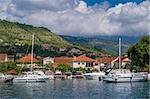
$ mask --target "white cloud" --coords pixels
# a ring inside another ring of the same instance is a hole
[[[9,1],[4,0],[0,0],[0,18],[2,19],[15,20],[24,23],[26,23],[38,26],[44,26],[59,34],[72,35],[127,35],[132,36],[145,35],[150,32],[149,30],[150,22],[150,3],[148,0],[144,1],[140,4],[133,3],[119,4],[112,8],[109,8],[109,6],[108,2],[104,2],[103,4],[99,5],[97,4],[93,6],[87,6],[86,2],[78,0],[58,0],[45,0],[7,0]]]

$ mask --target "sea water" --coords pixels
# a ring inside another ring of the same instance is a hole
[[[72,80],[51,80],[45,83],[0,83],[0,99],[150,99],[150,82],[143,82],[125,83],[108,83],[96,80],[85,80],[81,79],[77,80],[78,79],[74,79]]]

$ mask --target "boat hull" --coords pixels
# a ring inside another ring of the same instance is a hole
[[[139,77],[107,77],[103,79],[104,81],[109,82],[114,82],[118,83],[125,82],[144,82],[148,80],[147,77],[148,76],[143,76]]]
[[[0,82],[12,82],[14,78],[12,75],[2,75],[0,78]]]
[[[14,78],[13,82],[45,82],[49,80],[49,78],[47,77],[43,78]]]
[[[104,79],[104,81],[109,82],[121,83],[128,82],[143,82],[148,80],[145,78],[131,78],[133,79],[129,78],[106,78],[108,79]]]
[[[150,82],[150,72],[148,75],[148,79]]]

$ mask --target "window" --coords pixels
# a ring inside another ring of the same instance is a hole
[[[81,64],[84,65],[84,63]]]
[[[80,65],[80,63],[77,64]]]

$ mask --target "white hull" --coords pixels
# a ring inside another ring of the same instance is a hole
[[[98,80],[106,75],[104,74],[106,73],[100,72],[96,73],[88,73],[84,74],[84,78],[87,79],[94,80]]]
[[[34,72],[27,72],[27,74],[26,75],[22,75],[13,79],[13,82],[45,82],[49,80],[49,76],[48,76],[44,74],[42,73],[44,72],[36,71]]]
[[[148,79],[150,82],[150,72],[148,75]]]
[[[139,78],[133,78],[129,77],[127,78],[121,77],[123,78],[104,78],[104,81],[109,82],[117,82],[115,83],[124,82],[140,82],[147,81],[147,78],[141,78],[143,77]]]
[[[46,82],[46,81],[50,79],[47,77],[40,77],[30,78],[26,77],[28,78],[23,77],[25,78],[17,77],[19,78],[15,78],[14,77],[13,82]]]
[[[1,73],[0,74],[0,82],[11,82],[13,80],[13,76],[11,75],[5,75]]]
[[[144,73],[132,73],[131,75],[129,74],[117,74],[117,77],[116,75],[110,76],[106,76],[104,79],[104,81],[109,82],[117,82],[115,83],[120,82],[141,82],[149,80],[148,79],[148,75]],[[118,75],[119,75],[119,76],[118,77]]]

